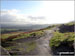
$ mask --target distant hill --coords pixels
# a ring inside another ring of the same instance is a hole
[[[49,26],[51,26],[49,24],[45,24],[41,25],[38,24],[32,25],[33,24],[29,25],[30,24],[24,25],[12,25],[8,24],[10,25],[5,24],[1,24],[1,28],[4,29],[16,29],[28,31],[32,30],[36,30],[48,27]]]

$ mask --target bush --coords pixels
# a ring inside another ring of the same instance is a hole
[[[50,44],[51,47],[56,47],[60,46],[61,43],[68,43],[69,46],[72,46],[74,42],[74,38],[75,36],[74,32],[64,33],[54,32],[54,35],[52,39],[51,37]]]

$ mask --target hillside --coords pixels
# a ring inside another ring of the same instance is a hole
[[[61,29],[59,31],[63,33],[66,32],[74,32],[74,27],[75,23],[74,22],[70,22],[72,23],[62,24],[59,28]]]
[[[54,54],[55,55],[57,55],[61,52],[74,52],[74,36],[75,38],[74,29],[74,22],[71,22],[66,24],[62,24],[59,26],[59,30],[58,30],[54,32],[54,36],[50,39],[50,48],[51,46]],[[70,53],[66,54],[67,55],[73,55],[75,53],[71,54],[68,54]],[[64,55],[66,55],[64,54],[62,54]]]
[[[8,33],[7,32],[3,34],[1,34],[1,39],[0,37],[1,41],[2,44],[0,45],[5,48],[10,54],[11,56],[16,55],[30,55],[28,54],[33,55],[48,55],[46,54],[51,55],[52,55],[53,52],[53,55],[58,55],[59,53],[57,52],[74,52],[74,46],[73,48],[74,42],[74,36],[75,38],[74,29],[74,23],[68,23],[66,24],[59,24],[50,26],[37,30],[28,31],[28,32],[23,31],[19,32],[21,31]],[[14,31],[16,31],[15,28]],[[11,29],[10,30],[11,32]]]

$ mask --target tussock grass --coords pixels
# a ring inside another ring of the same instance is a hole
[[[68,43],[69,46],[72,46],[74,42],[74,38],[75,36],[74,32],[70,32],[64,33],[54,32],[54,35],[52,39],[51,37],[50,43],[50,47],[56,47],[60,46],[61,43]]]

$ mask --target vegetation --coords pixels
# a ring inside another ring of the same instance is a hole
[[[74,38],[75,36],[74,32],[63,33],[55,32],[54,33],[53,39],[52,37],[50,41],[50,46],[53,47],[57,47],[61,45],[61,43],[68,43],[69,46],[72,46],[74,42]]]
[[[23,38],[29,38],[34,37],[32,38],[41,37],[44,33],[41,29],[40,31],[36,31],[28,32],[15,32],[3,34],[1,34],[1,39],[0,37],[1,41],[2,44],[1,45],[9,51],[13,51],[15,52],[10,54],[16,55],[17,53],[14,51],[25,51],[23,52],[28,53],[32,51],[36,48],[36,43],[33,41],[32,40],[27,42],[21,43],[21,45],[19,46],[24,45],[25,47],[26,48],[20,47],[18,47],[19,45],[19,43],[13,41],[15,40]],[[11,40],[12,40],[12,41],[11,42]]]
[[[17,46],[16,45],[14,46],[9,46],[4,48],[7,49],[9,51],[13,51],[17,50],[15,51],[19,50],[17,51],[22,51],[29,52],[35,49],[36,45],[37,44],[33,41],[31,41],[29,42],[24,43],[26,42],[23,43],[17,43]],[[21,46],[18,47],[19,44],[20,44],[26,47],[23,48],[22,46],[20,47]],[[13,50],[13,49],[14,49],[14,50]]]
[[[23,33],[19,35],[15,38],[12,40],[15,40],[23,38],[34,37],[34,39],[37,35],[37,37],[41,37],[44,33],[43,31],[37,31],[37,32],[25,33]]]
[[[44,35],[43,29],[44,30],[51,29],[52,28],[56,26],[57,25],[51,25],[53,26],[49,26],[46,28],[38,30],[35,30],[31,32],[23,32],[22,30],[20,33],[18,29],[0,29],[1,31],[1,35],[0,39],[2,39],[2,41],[4,40],[8,40],[6,41],[11,40],[15,40],[23,38],[33,37],[37,36],[38,37],[42,37],[40,36]],[[17,31],[17,32],[16,33],[16,31]],[[3,33],[4,32],[6,33]]]
[[[8,50],[8,51],[13,51],[13,53],[11,53],[12,55],[17,55],[18,53],[16,53],[20,51],[20,52],[28,53],[32,51],[35,50],[36,47],[36,42],[35,41],[24,42],[24,43],[17,43],[17,45],[14,45],[14,46],[8,46],[8,47],[5,47],[6,50]],[[18,51],[16,52],[16,51]],[[20,44],[21,44],[21,45]],[[9,52],[10,53],[10,52]]]
[[[74,42],[74,36],[75,38],[74,29],[74,25],[75,23],[73,22],[68,23],[59,25],[59,31],[55,32],[54,31],[54,35],[51,39],[50,42],[50,46],[53,47],[58,47],[62,44],[68,44],[68,46],[73,46]]]
[[[7,39],[8,37],[20,34],[22,32],[15,32],[11,33],[1,34],[1,38],[3,39]]]
[[[30,32],[25,33],[27,32],[18,32],[14,33],[16,32],[12,33],[2,34],[1,37],[1,39],[8,40],[14,40],[24,38],[33,37],[31,36],[35,37],[36,36],[41,37],[44,33],[41,29],[40,31]]]
[[[51,26],[47,26],[49,27],[42,29],[44,30],[48,30],[53,28],[57,26],[58,25],[53,25]]]
[[[29,42],[24,44],[27,46],[26,51],[27,52],[29,52],[35,49],[36,47],[36,43],[34,42]]]
[[[59,30],[59,32],[65,33],[66,32],[74,32],[74,25],[75,23],[73,22],[69,22],[71,23],[68,23],[60,25]]]
[[[71,22],[64,25],[72,26],[70,25],[75,25],[75,22]]]

